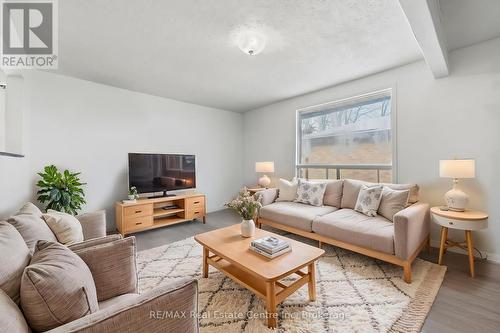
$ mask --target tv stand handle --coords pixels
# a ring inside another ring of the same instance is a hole
[[[201,201],[197,201],[193,202],[193,204],[199,204],[200,202]]]
[[[141,213],[143,211],[141,210],[137,210],[136,209],[135,214]]]

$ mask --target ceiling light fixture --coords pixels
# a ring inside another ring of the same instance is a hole
[[[265,35],[259,32],[255,31],[244,31],[239,34],[237,39],[237,43],[239,48],[245,53],[251,55],[256,55],[262,52],[266,45],[267,39]]]

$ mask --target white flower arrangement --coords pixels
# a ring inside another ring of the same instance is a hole
[[[257,197],[253,195],[248,191],[246,187],[241,189],[238,196],[230,202],[224,205],[236,211],[244,220],[248,220],[253,219],[258,211],[262,206],[261,202],[261,197],[259,194]]]

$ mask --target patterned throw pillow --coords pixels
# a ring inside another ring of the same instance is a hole
[[[355,207],[355,210],[364,214],[372,217],[377,216],[377,211],[379,207],[381,200],[382,196],[382,192],[383,186],[373,186],[369,187],[365,185],[363,185],[358,195],[357,200]]]
[[[323,199],[327,184],[324,181],[323,183],[306,181],[302,179],[298,179],[298,184],[297,193],[294,201],[296,202],[303,203],[315,206],[323,206]]]

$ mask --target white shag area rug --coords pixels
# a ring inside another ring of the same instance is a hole
[[[317,261],[317,301],[309,302],[307,284],[293,294],[278,307],[278,329],[273,331],[267,328],[267,322],[265,318],[265,302],[221,273],[210,267],[209,278],[201,278],[202,247],[191,238],[163,246],[138,252],[139,287],[141,293],[156,287],[191,277],[199,280],[199,301],[200,333],[219,332],[229,333],[236,332],[386,332],[419,332],[442,283],[446,268],[417,258],[412,267],[412,284],[406,284],[402,279],[402,268],[332,246],[325,245],[325,255]],[[318,242],[287,233],[286,236],[314,245]],[[273,230],[281,234],[285,233]]]

